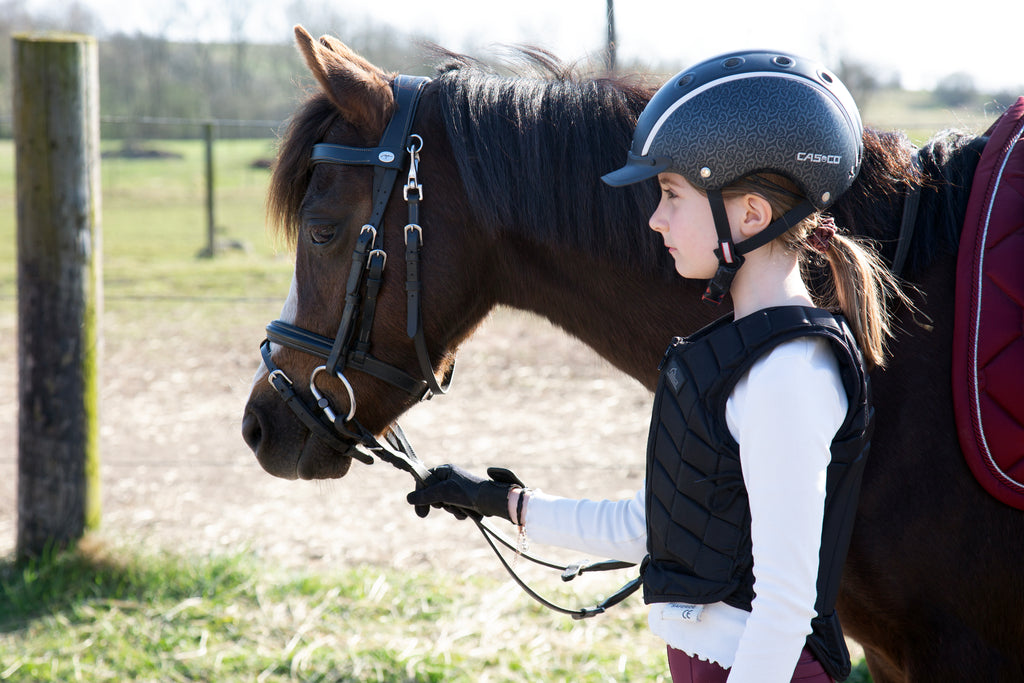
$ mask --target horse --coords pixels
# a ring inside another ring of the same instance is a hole
[[[410,126],[418,142],[409,147],[410,181],[429,180],[428,196],[411,221],[399,192],[388,198],[374,190],[378,166],[312,161],[317,144],[374,150],[396,112],[410,107],[396,101],[395,78],[330,36],[316,40],[296,26],[297,45],[319,86],[293,116],[281,144],[269,191],[268,210],[295,247],[295,273],[281,319],[290,330],[305,330],[304,343],[268,343],[243,418],[242,435],[267,473],[286,478],[343,478],[366,443],[399,444],[389,430],[399,415],[421,399],[444,392],[459,348],[494,306],[506,306],[541,314],[653,391],[663,350],[673,336],[691,333],[726,312],[700,302],[704,284],[679,278],[660,242],[645,223],[658,199],[654,183],[614,189],[601,185],[599,175],[620,165],[639,113],[654,90],[637,77],[608,75],[583,76],[542,50],[524,48],[519,74],[502,75],[468,57],[442,51],[435,77],[423,84]],[[895,259],[906,197],[919,194],[916,225],[902,272],[915,308],[899,308],[890,365],[872,373],[876,426],[837,605],[845,633],[861,645],[875,682],[1024,680],[1024,514],[988,495],[970,474],[958,444],[950,385],[957,247],[973,174],[987,138],[963,132],[942,132],[917,150],[903,133],[868,129],[864,130],[865,156],[858,179],[830,210],[838,225],[873,242],[888,261]],[[345,295],[358,268],[348,266],[361,246],[375,203],[387,269],[376,274],[374,305],[363,351],[425,388],[398,389],[395,381],[358,370],[318,375],[352,312]],[[317,402],[338,411],[333,432],[292,406]],[[416,304],[403,285],[402,258],[416,261]],[[284,382],[286,377],[311,377],[309,388]],[[417,318],[422,343],[413,344],[411,318]],[[419,251],[401,250],[411,235]]]

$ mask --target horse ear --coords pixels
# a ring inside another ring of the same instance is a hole
[[[298,48],[323,91],[348,121],[371,137],[380,136],[393,109],[394,99],[389,83],[391,79],[388,74],[359,55],[339,40],[325,35],[317,42],[302,26],[295,26],[295,34]]]

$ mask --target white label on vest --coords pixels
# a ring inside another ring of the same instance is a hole
[[[675,603],[668,603],[664,605],[662,619],[671,619],[685,621],[694,623],[699,622],[705,606],[701,604]]]

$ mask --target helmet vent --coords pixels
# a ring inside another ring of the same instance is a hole
[[[691,72],[683,76],[678,80],[676,85],[680,88],[684,88],[688,86],[694,81],[694,76]]]
[[[733,69],[737,68],[743,64],[745,60],[740,57],[731,57],[722,62],[722,67],[726,69]]]
[[[822,71],[819,74],[822,80],[828,84],[832,84],[834,80],[832,76],[828,72]]]
[[[794,60],[787,56],[780,55],[773,58],[772,61],[774,64],[780,67],[787,68],[793,66]]]

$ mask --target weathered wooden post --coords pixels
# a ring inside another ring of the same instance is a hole
[[[17,555],[21,558],[36,556],[48,548],[73,544],[87,529],[98,525],[100,513],[99,470],[99,377],[102,305],[102,262],[100,216],[99,107],[96,41],[89,36],[45,33],[16,35],[13,41],[13,121],[16,161],[19,413]]]
[[[214,149],[215,122],[210,121],[203,124],[204,136],[205,160],[206,215],[207,221],[207,246],[199,255],[212,258],[216,255],[215,206]]]

